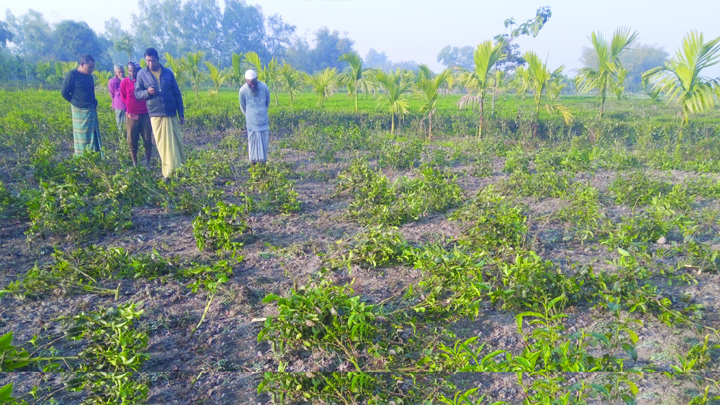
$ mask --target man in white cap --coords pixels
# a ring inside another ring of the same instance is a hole
[[[257,74],[254,70],[247,70],[245,74],[246,83],[239,89],[239,101],[241,110],[245,116],[248,138],[248,143],[249,159],[253,165],[259,162],[263,163],[267,163],[267,157],[269,137],[269,125],[268,110],[270,99],[270,94],[268,86],[265,83],[258,81]]]

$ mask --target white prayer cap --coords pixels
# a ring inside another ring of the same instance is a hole
[[[245,79],[251,80],[257,78],[257,73],[253,70],[247,70],[245,73]]]

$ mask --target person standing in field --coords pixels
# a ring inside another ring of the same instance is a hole
[[[264,83],[257,80],[257,73],[253,70],[247,70],[245,74],[246,83],[239,89],[239,98],[240,108],[245,116],[248,140],[249,159],[252,165],[259,163],[267,163],[267,158],[269,139],[269,126],[268,109],[270,101],[270,92],[268,86]]]
[[[153,133],[162,165],[163,176],[167,179],[177,169],[185,163],[185,156],[180,125],[185,123],[183,102],[181,93],[173,72],[160,64],[158,52],[153,48],[147,48],[144,55],[147,66],[138,73],[134,89],[135,98],[139,100],[145,100],[150,118]]]
[[[142,138],[145,152],[146,168],[150,166],[152,147],[152,129],[147,107],[145,100],[137,100],[134,94],[135,84],[139,69],[137,65],[133,62],[129,62],[127,66],[128,75],[120,84],[119,91],[120,97],[126,108],[126,124],[127,140],[130,150],[133,166],[137,166],[137,156],[139,139]]]
[[[125,124],[126,106],[120,97],[120,85],[125,76],[124,67],[120,64],[114,64],[114,72],[115,76],[108,81],[108,88],[110,95],[112,98],[112,107],[115,113],[117,127],[120,134],[124,133],[125,129]]]
[[[87,150],[100,153],[102,146],[100,136],[97,112],[97,100],[95,96],[94,81],[92,76],[95,66],[94,58],[89,55],[81,55],[78,61],[79,67],[70,71],[65,77],[61,89],[61,94],[71,105],[74,145],[74,156],[80,156]]]

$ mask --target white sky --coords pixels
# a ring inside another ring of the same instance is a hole
[[[437,72],[443,67],[436,61],[437,53],[445,46],[473,46],[498,34],[506,32],[502,21],[513,16],[517,22],[523,22],[534,16],[537,8],[547,5],[551,7],[552,16],[537,38],[522,38],[518,40],[521,52],[532,50],[548,61],[551,70],[564,63],[567,74],[574,75],[574,69],[581,67],[579,60],[582,48],[589,45],[588,35],[597,29],[609,38],[618,26],[629,26],[640,33],[640,42],[662,46],[672,56],[687,32],[694,30],[702,32],[707,40],[720,36],[720,0],[612,0],[596,1],[574,0],[514,0],[504,1],[470,0],[450,0],[440,1],[416,0],[246,0],[247,4],[260,5],[264,15],[280,14],[284,21],[297,27],[296,34],[312,40],[316,30],[324,26],[354,40],[356,49],[363,58],[372,47],[379,52],[384,51],[392,62],[412,60],[427,64]],[[81,0],[22,0],[0,7],[11,10],[15,16],[23,15],[29,8],[41,12],[47,21],[54,23],[67,19],[86,21],[98,34],[104,31],[104,22],[112,17],[117,17],[125,30],[131,27],[132,13],[137,11],[137,0],[115,1]],[[707,74],[714,76],[720,72],[717,66]]]

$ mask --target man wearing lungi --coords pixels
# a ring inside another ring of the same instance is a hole
[[[142,137],[145,154],[145,158],[146,168],[150,166],[152,147],[152,131],[150,118],[145,100],[136,100],[134,93],[135,84],[139,68],[134,62],[129,62],[127,66],[128,76],[120,83],[120,96],[126,107],[127,112],[126,117],[126,123],[127,141],[130,148],[131,158],[134,166],[138,165],[137,156],[139,139]]]
[[[74,156],[80,156],[87,150],[100,153],[102,145],[100,137],[97,110],[97,102],[94,89],[94,80],[92,76],[95,66],[94,59],[89,55],[81,55],[78,61],[79,67],[68,72],[61,87],[61,94],[71,105],[74,145]]]
[[[120,64],[114,64],[114,72],[115,76],[108,81],[108,88],[112,101],[112,107],[115,113],[116,123],[120,134],[124,134],[126,125],[125,126],[126,107],[120,96],[120,85],[125,76],[124,67]]]
[[[181,93],[173,73],[170,69],[163,67],[159,62],[158,52],[153,47],[145,50],[145,59],[147,66],[139,72],[135,84],[134,93],[136,100],[145,100],[150,118],[153,133],[162,165],[163,176],[168,179],[173,172],[185,163],[185,156],[180,125],[185,123],[183,102]]]
[[[268,109],[270,101],[270,94],[268,86],[264,83],[257,80],[257,73],[253,70],[248,70],[245,74],[246,83],[239,89],[239,98],[240,108],[245,116],[247,130],[249,159],[253,165],[259,162],[263,163],[267,163],[267,158],[269,138],[269,126]]]

